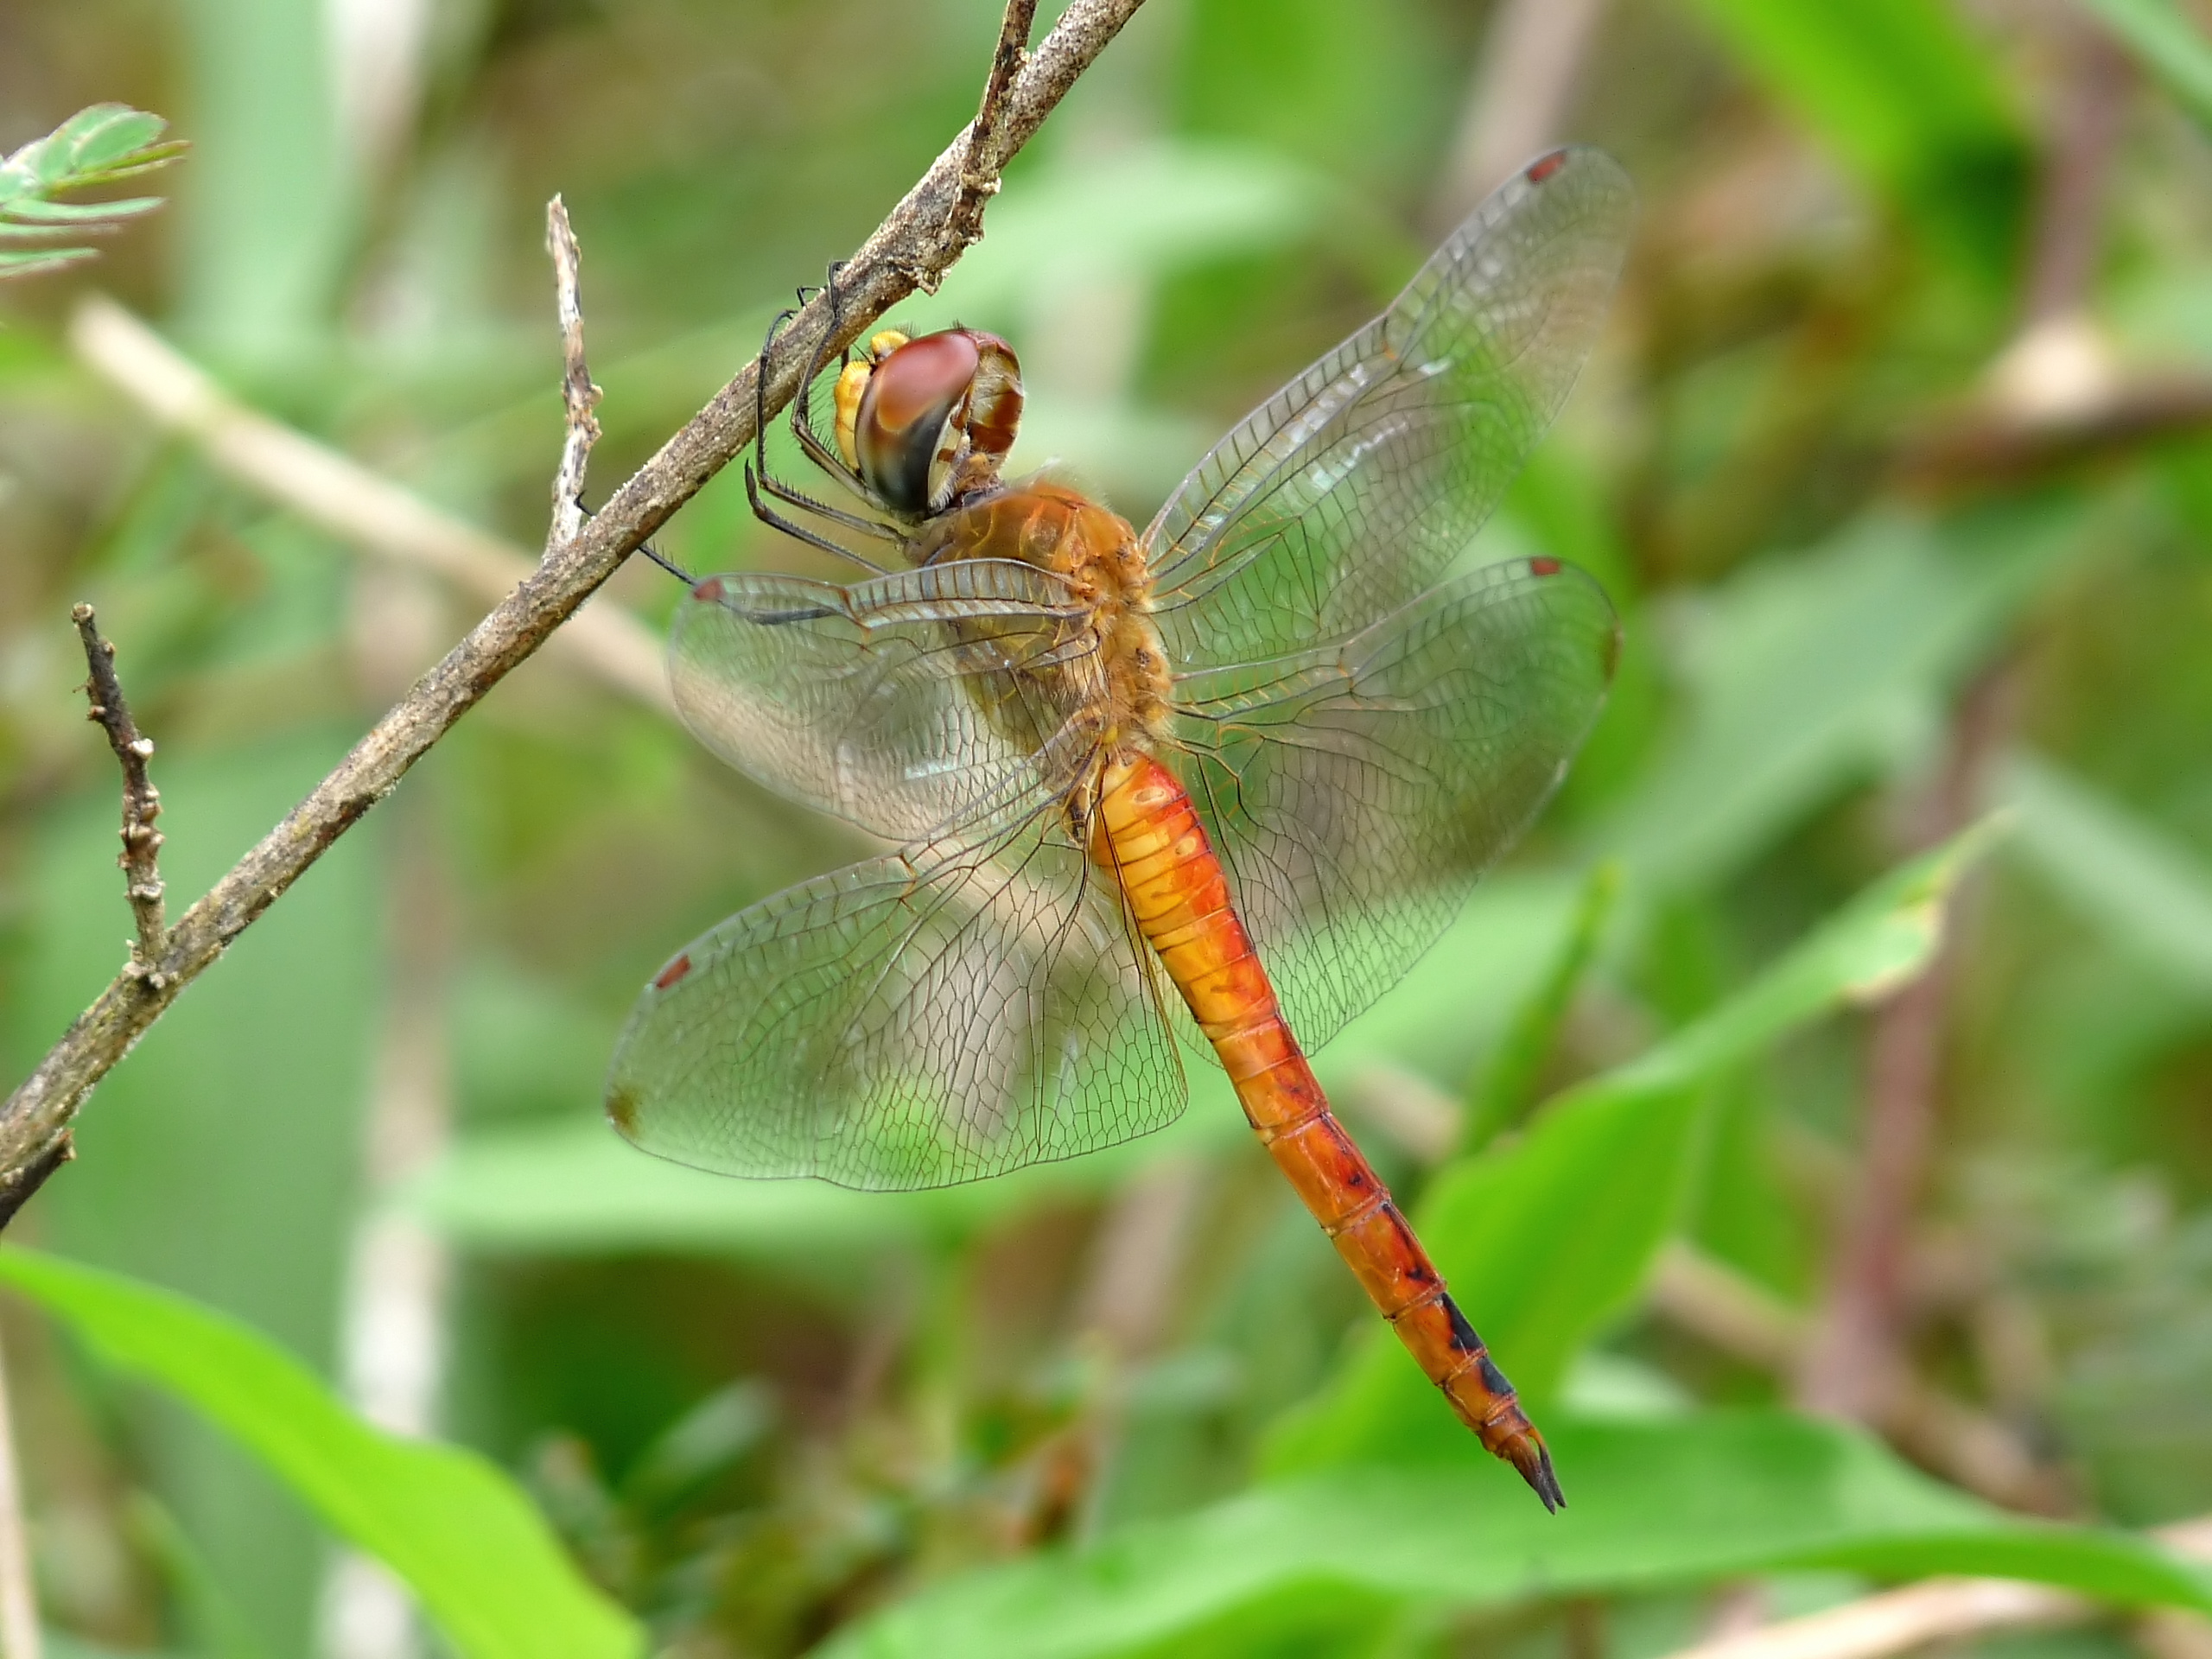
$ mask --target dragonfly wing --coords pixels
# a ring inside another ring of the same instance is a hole
[[[987,844],[924,846],[849,867],[780,893],[723,922],[675,958],[643,993],[619,1042],[608,1088],[608,1112],[620,1132],[644,1149],[696,1167],[750,1177],[812,1176],[868,1190],[950,1185],[1103,1147],[1166,1125],[1182,1111],[1185,1084],[1122,918],[1119,895],[1071,840],[1050,803]]]
[[[1265,663],[1186,675],[1177,682],[1179,768],[1230,879],[1238,910],[1268,965],[1292,1029],[1317,1046],[1393,984],[1447,926],[1475,881],[1510,847],[1554,789],[1602,705],[1616,654],[1616,619],[1600,588],[1574,568],[1539,558],[1500,564],[1459,577],[1340,644]]]
[[[1146,532],[1158,591],[1157,619],[1173,663],[1187,669],[1272,657],[1351,634],[1426,592],[1474,536],[1561,404],[1594,339],[1624,255],[1633,210],[1633,189],[1618,164],[1596,149],[1570,149],[1543,158],[1501,188],[1446,241],[1385,313],[1306,371],[1233,429],[1195,469]]]
[[[1079,746],[1055,743],[1085,690],[1088,660],[1067,652],[1078,613],[1064,583],[1031,565],[988,558],[902,571],[847,588],[798,577],[749,574],[710,577],[694,587],[672,621],[669,661],[677,703],[688,727],[720,756],[790,798],[843,817],[893,842],[903,843],[999,813]]]

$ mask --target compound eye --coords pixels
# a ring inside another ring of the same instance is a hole
[[[976,340],[967,331],[951,330],[912,340],[893,350],[874,366],[861,396],[855,426],[855,457],[863,480],[884,504],[896,512],[919,517],[930,509],[934,473],[948,439],[947,427],[968,397],[981,360]]]

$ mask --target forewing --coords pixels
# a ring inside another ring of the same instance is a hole
[[[1551,794],[1600,709],[1616,654],[1616,620],[1600,588],[1580,571],[1548,559],[1506,563],[1459,577],[1339,645],[1268,663],[1187,675],[1177,683],[1179,765],[1294,1033],[1318,1046],[1395,982],[1452,921],[1476,880],[1508,849]]]
[[[1158,620],[1173,664],[1188,669],[1274,657],[1349,636],[1427,591],[1478,530],[1564,400],[1596,334],[1624,254],[1633,209],[1632,188],[1618,166],[1599,150],[1573,148],[1543,158],[1502,188],[1446,241],[1385,313],[1306,371],[1233,429],[1190,475],[1146,533],[1158,588]]]
[[[746,574],[711,577],[696,585],[671,622],[670,670],[677,707],[689,728],[720,756],[790,798],[837,815],[901,844],[996,815],[1040,780],[1057,787],[1080,747],[1062,735],[1069,717],[1081,704],[1095,664],[1066,652],[1077,613],[1065,584],[1032,566],[1007,560],[969,560],[900,572],[847,588],[798,577]]]
[[[779,893],[729,918],[677,956],[642,994],[620,1039],[608,1085],[608,1112],[620,1132],[643,1149],[706,1170],[754,1177],[813,1176],[860,1189],[906,1189],[950,1185],[1094,1150],[1162,1127],[1181,1113],[1185,1085],[1113,890],[1073,844],[1051,804],[988,846],[922,848],[849,867]]]

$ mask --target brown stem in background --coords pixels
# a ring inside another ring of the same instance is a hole
[[[69,1121],[91,1090],[165,1010],[180,989],[203,971],[336,841],[396,786],[413,764],[505,675],[532,654],[637,547],[753,440],[757,410],[786,407],[824,334],[832,351],[849,342],[923,283],[938,281],[967,245],[957,219],[964,175],[994,177],[1138,9],[1143,0],[1073,0],[1007,88],[993,140],[972,156],[967,133],[957,137],[840,271],[835,318],[829,297],[817,293],[784,331],[613,494],[603,510],[568,540],[552,547],[526,578],[372,728],[331,773],[178,921],[157,968],[161,986],[126,971],[82,1014],[0,1109],[0,1224],[7,1221],[65,1154]]]
[[[2212,378],[2186,371],[2124,372],[2086,309],[2102,243],[2104,200],[2137,77],[2133,64],[2111,36],[2085,18],[2062,17],[2050,49],[2063,69],[2056,92],[2023,287],[2020,332],[1992,366],[1981,393],[1972,404],[1905,443],[1891,463],[1900,487],[1925,492],[2020,481],[2101,454],[2212,424]]]
[[[1798,1371],[1796,1399],[1809,1410],[1871,1422],[1910,1370],[1903,1351],[1904,1267],[1913,1213],[1923,1185],[1934,1140],[1946,1010],[1957,956],[1955,929],[1950,929],[1927,972],[1891,998],[1873,1017],[1861,1157],[1810,1340]],[[1941,777],[1924,804],[1915,844],[1931,848],[1962,831],[1975,816],[1981,781],[2007,725],[2005,677],[2000,671],[1986,675],[1961,700]]]
[[[1602,16],[1606,0],[1504,0],[1493,10],[1467,91],[1459,132],[1429,215],[1433,227],[1440,233],[1454,226],[1529,156],[1557,141],[1581,66]]]
[[[1796,1379],[1799,1402],[1814,1410],[1868,1421],[1910,1370],[1903,1349],[1904,1267],[1912,1217],[1931,1159],[1948,989],[1955,970],[1955,944],[1948,939],[1928,972],[1882,1007],[1873,1020],[1861,1160],[1808,1350]],[[2052,135],[2024,297],[2028,330],[1993,373],[1995,427],[2029,431],[2097,410],[2112,401],[2094,337],[2065,322],[2082,308],[2100,248],[2101,207],[2133,74],[2110,42],[2068,25],[2058,44],[2070,72],[2061,118]],[[1944,772],[1927,802],[1916,841],[1929,846],[1962,830],[1974,812],[1980,781],[2005,721],[2002,670],[1986,674],[1956,709]]]
[[[2005,1508],[2037,1514],[2061,1514],[2068,1504],[2063,1484],[2001,1421],[1904,1370],[1895,1373],[1869,1408],[1869,1421],[1885,1439],[1921,1465]],[[1669,1245],[1652,1277],[1649,1294],[1654,1312],[1670,1324],[1741,1362],[1787,1379],[1805,1369],[1810,1347],[1811,1323],[1792,1306],[1726,1265],[1678,1239]]]
[[[88,664],[89,719],[103,728],[124,777],[121,838],[124,849],[117,861],[126,874],[126,893],[137,926],[130,968],[156,992],[164,988],[160,966],[168,940],[164,918],[164,886],[158,871],[157,855],[165,837],[153,826],[161,810],[159,792],[150,781],[147,764],[155,745],[138,732],[114,667],[115,647],[99,634],[94,607],[80,602],[71,612]]]
[[[2049,156],[2040,181],[2023,306],[2023,323],[2027,328],[2079,309],[2090,289],[2101,243],[2104,196],[2136,77],[2133,64],[2107,32],[2082,20],[2068,18],[2062,25],[2057,46],[2065,70],[2055,99],[2056,117],[2049,141]]]
[[[1129,1372],[1157,1351],[1166,1338],[1206,1194],[1205,1170],[1193,1160],[1173,1157],[1149,1165],[1122,1188],[1100,1219],[1074,1309],[1074,1328],[1104,1368],[1103,1383],[1078,1421],[1039,1451],[1038,1490],[1027,1530],[1035,1539],[1056,1538],[1072,1523],[1085,1534],[1094,1529],[1109,1469],[1124,1435]]]
[[[2212,376],[2180,372],[2144,375],[2114,387],[2075,410],[2031,415],[2002,407],[1958,421],[1907,442],[1892,460],[1896,487],[1915,495],[1939,495],[1957,490],[2013,486],[2048,477],[2055,471],[2212,428]]]

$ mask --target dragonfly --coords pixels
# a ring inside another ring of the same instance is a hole
[[[1565,1501],[1544,1440],[1387,1188],[1331,1107],[1306,1057],[1405,974],[1551,795],[1601,709],[1618,650],[1616,615],[1594,580],[1550,556],[1465,568],[1469,544],[1563,403],[1599,328],[1629,242],[1633,190],[1608,156],[1576,146],[1535,160],[1472,213],[1384,312],[1249,415],[1201,461],[1143,531],[1053,474],[1005,478],[1024,400],[1018,359],[1004,340],[975,328],[880,333],[836,363],[828,432],[817,423],[815,382],[830,374],[826,331],[790,418],[801,452],[851,500],[841,506],[771,474],[763,446],[745,474],[757,514],[868,573],[848,584],[748,571],[697,580],[673,617],[668,662],[682,718],[708,747],[784,797],[855,823],[893,849],[790,887],[727,918],[667,961],[641,992],[613,1057],[606,1106],[617,1131],[643,1150],[713,1172],[894,1191],[955,1184],[1090,1152],[1159,1129],[1181,1114],[1188,1090],[1179,1047],[1218,1061],[1259,1139],[1400,1340],[1464,1422],[1554,1510]]]

